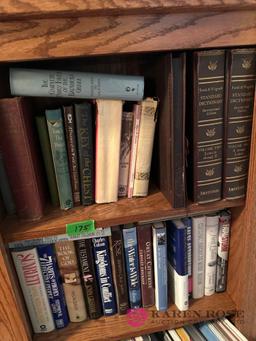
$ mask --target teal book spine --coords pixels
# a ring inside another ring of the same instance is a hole
[[[46,116],[48,129],[53,160],[56,177],[58,192],[59,193],[60,207],[61,209],[66,210],[73,207],[72,191],[69,171],[68,162],[67,152],[65,140],[63,121],[62,116],[61,109],[54,110],[46,110]]]

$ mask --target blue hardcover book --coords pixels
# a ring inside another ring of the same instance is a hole
[[[37,249],[41,269],[49,301],[50,305],[56,328],[59,329],[64,327],[68,325],[69,321],[65,298],[63,288],[61,282],[55,254],[53,245],[50,244],[46,245],[38,246]]]
[[[139,266],[138,251],[137,240],[136,227],[132,227],[128,228],[123,228],[123,238],[124,242],[125,254],[126,265],[128,285],[130,305],[131,308],[139,308],[141,305],[141,298],[140,279]]]
[[[182,221],[185,225],[186,226],[187,238],[187,262],[188,280],[188,284],[189,296],[191,299],[192,295],[192,253],[192,219],[190,218],[183,218]]]
[[[113,315],[117,312],[115,295],[112,274],[110,255],[108,239],[107,237],[100,237],[96,238],[92,238],[93,247],[95,259],[96,269],[97,276],[101,295],[102,306],[103,308],[103,312],[105,316]]]
[[[167,285],[167,246],[166,233],[166,229],[165,225],[161,222],[160,222],[153,225],[153,246],[154,266],[155,288],[155,303],[157,310],[164,311],[162,310],[167,310],[168,306]]]
[[[203,322],[201,323],[199,323],[195,325],[207,340],[208,341],[219,341],[219,338],[212,332],[207,323]]]

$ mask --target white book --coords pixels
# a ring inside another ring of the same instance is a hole
[[[168,330],[168,333],[173,341],[182,341],[181,338],[180,338],[175,330]]]
[[[96,162],[95,171],[96,175],[95,186],[95,199],[96,203],[103,203],[114,202],[118,200],[118,186],[119,172],[120,150],[121,133],[122,113],[122,101],[118,100],[97,100],[96,127]]]
[[[192,258],[193,262],[192,265],[192,274],[193,282],[192,297],[195,299],[200,298],[204,296],[204,292],[205,270],[205,216],[198,217],[192,217],[192,246],[193,244],[192,251]]]
[[[234,325],[226,318],[221,318],[223,319],[219,319],[223,322],[223,324],[227,326],[232,333],[238,337],[240,341],[248,341],[248,340]]]
[[[226,336],[222,334],[214,324],[214,322],[210,322],[212,321],[208,322],[207,323],[207,324],[209,328],[214,334],[218,339],[220,341],[230,341],[230,339],[226,337]]]
[[[133,196],[145,196],[148,194],[148,190],[150,174],[152,156],[154,137],[156,122],[156,112],[158,101],[151,98],[147,98],[141,102],[142,109],[141,110],[141,117],[138,142],[136,162],[135,169],[135,176],[133,190]]]
[[[26,250],[12,251],[12,255],[14,263],[19,280],[32,324],[35,333],[40,333],[53,331],[55,327],[50,307],[44,282],[41,271],[40,266],[39,260],[36,248],[32,248]]]
[[[168,261],[168,272],[170,287],[171,298],[179,310],[182,311],[188,310],[189,303],[188,296],[188,274],[184,275],[179,275]]]
[[[227,337],[228,337],[230,341],[240,341],[240,338],[237,338],[232,332],[223,322],[219,320],[215,320],[214,322]]]
[[[215,293],[216,275],[216,269],[218,240],[219,222],[219,215],[214,214],[216,215],[206,216],[206,236],[205,241],[206,239],[205,246],[205,292],[204,292],[207,297]]]
[[[66,70],[46,70],[38,69],[10,68],[10,86],[12,95],[26,96],[61,97],[73,98],[106,99],[115,99],[131,101],[142,100],[144,92],[144,78],[140,76],[119,75],[81,72]]]

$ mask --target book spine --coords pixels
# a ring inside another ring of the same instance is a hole
[[[84,321],[87,317],[86,308],[83,293],[81,282],[80,275],[74,242],[72,241],[61,241],[56,243],[55,242],[55,247],[58,265],[62,279],[66,302],[70,320],[72,322],[79,322]]]
[[[49,332],[55,330],[54,322],[49,304],[45,287],[41,271],[37,252],[36,247],[28,250],[13,251],[12,256],[19,280],[22,289],[29,314],[32,323],[33,329],[35,333]]]
[[[97,276],[100,289],[103,312],[105,316],[114,315],[117,311],[116,306],[116,302],[113,282],[112,275],[111,263],[109,250],[108,239],[104,237],[98,238],[92,238],[94,252],[94,256],[96,267]]]
[[[98,286],[96,277],[94,261],[92,245],[91,239],[84,239],[75,241],[78,258],[80,267],[81,275],[84,287],[85,295],[87,306],[87,308],[90,319],[95,319],[99,318],[102,314],[101,309],[101,303],[100,294]]]
[[[128,286],[130,305],[131,308],[139,308],[141,305],[141,299],[140,278],[139,267],[138,250],[136,230],[136,227],[129,228],[123,228],[123,234],[125,253],[126,264],[127,276]]]
[[[54,206],[58,206],[59,204],[59,199],[57,185],[56,180],[56,176],[54,171],[54,167],[51,150],[47,125],[46,118],[43,116],[36,116],[35,118],[36,122],[37,130],[43,158],[48,184],[49,189],[50,193],[51,201]]]
[[[58,110],[46,110],[46,116],[51,148],[54,166],[59,196],[60,204],[61,209],[65,210],[73,207],[72,189],[71,188],[70,177],[68,165],[67,153],[66,148],[64,131],[61,110],[57,109]]]
[[[64,106],[63,111],[65,129],[67,146],[67,150],[69,165],[69,170],[71,178],[71,182],[73,198],[74,205],[80,205],[80,186],[78,166],[77,144],[76,139],[75,116],[74,118],[73,106]]]
[[[77,138],[79,161],[80,177],[81,197],[83,205],[90,205],[94,203],[94,165],[93,134],[92,111],[92,107],[90,103],[86,103],[76,104],[75,105],[76,124],[77,134]]]
[[[144,78],[140,76],[116,75],[110,74],[92,73],[69,71],[46,70],[14,68],[10,68],[10,86],[12,95],[27,96],[58,97],[100,99],[98,98],[107,99],[116,99],[132,101],[142,100],[144,92]]]
[[[225,113],[225,137],[224,162],[223,197],[227,199],[234,199],[244,197],[246,193],[249,159],[252,122],[256,75],[256,49],[238,49],[227,51],[227,58],[226,94]]]
[[[205,247],[206,245],[205,252],[205,286],[204,295],[209,296],[215,293],[216,273],[217,250],[218,235],[219,227],[219,215],[215,215],[211,216],[206,216],[206,236]]]
[[[14,201],[9,182],[8,178],[4,164],[3,157],[2,159],[2,155],[0,152],[0,190],[4,205],[8,214],[10,215],[15,214],[16,210],[15,204]]]
[[[111,257],[113,276],[115,287],[116,296],[117,302],[117,306],[119,314],[125,314],[129,308],[128,291],[126,277],[124,247],[121,227],[117,226],[112,228],[111,233],[111,237],[109,238],[110,246]]]
[[[59,271],[57,265],[57,261],[55,257],[53,245],[38,246],[37,249],[41,269],[46,289],[50,305],[56,328],[59,329],[64,327],[68,325],[69,321],[66,304],[63,288],[60,279]]]
[[[130,154],[130,164],[128,180],[128,198],[132,198],[133,194],[134,181],[135,177],[135,170],[137,154],[137,150],[139,135],[140,128],[141,114],[142,107],[141,104],[135,104],[133,109],[134,115],[133,127],[132,134],[131,153]]]
[[[133,112],[123,112],[122,115],[122,125],[121,136],[120,157],[119,176],[118,195],[119,197],[123,197],[127,196],[128,192],[128,183],[129,169],[131,149],[132,138],[133,122]]]
[[[142,100],[141,118],[137,150],[136,162],[135,167],[134,183],[133,190],[133,196],[146,196],[148,193],[149,180],[150,176],[151,163],[153,147],[154,137],[156,122],[156,111],[158,102],[152,98],[148,98],[143,101]]]
[[[194,186],[193,195],[195,202],[202,203],[210,202],[220,200],[222,195],[222,174],[223,144],[224,99],[224,84],[225,62],[225,51],[219,50],[205,51],[195,52],[194,57],[194,84],[193,109],[194,113],[193,120],[193,170],[194,178],[193,182]]]
[[[217,262],[216,277],[216,292],[222,292],[226,290],[227,276],[228,258],[229,246],[230,236],[231,214],[225,211],[220,213],[219,229],[218,238]]]
[[[200,298],[204,296],[204,290],[205,270],[204,272],[205,266],[205,217],[192,217],[192,245],[193,243],[192,254],[193,264],[192,268],[193,286],[192,297],[195,299]]]
[[[193,297],[192,296],[192,282],[193,284],[192,275],[192,225],[191,218],[187,218],[185,224],[186,224],[187,238],[187,261],[188,279],[188,286],[189,298]]]
[[[166,227],[161,223],[153,225],[153,246],[154,268],[155,295],[155,303],[157,310],[165,310],[168,308],[167,287],[167,244]]]
[[[154,280],[153,265],[152,232],[152,228],[150,224],[146,225],[139,226],[137,230],[138,246],[140,273],[141,288],[142,302],[143,307],[149,307],[155,304],[154,291]]]

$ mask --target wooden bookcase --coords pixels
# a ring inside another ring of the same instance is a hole
[[[153,190],[147,198],[127,200],[125,199],[113,204],[103,205],[94,205],[86,208],[80,207],[66,213],[50,209],[44,218],[38,222],[25,223],[9,218],[2,221],[0,240],[0,340],[24,341],[29,340],[91,340],[118,340],[141,334],[177,327],[189,322],[194,322],[237,312],[234,321],[240,330],[251,340],[256,340],[256,318],[255,314],[256,292],[255,288],[256,278],[256,231],[255,227],[256,211],[256,119],[254,116],[247,197],[246,200],[226,201],[205,205],[190,204],[186,209],[173,209],[159,190]],[[149,310],[150,317],[142,327],[136,328],[128,326],[125,316],[115,316],[77,324],[70,324],[67,328],[47,334],[33,335],[25,310],[23,300],[15,276],[7,247],[8,242],[34,238],[63,233],[67,222],[89,218],[94,218],[98,227],[102,227],[135,221],[151,219],[159,220],[173,217],[204,213],[221,209],[231,207],[233,217],[227,292],[191,302],[189,313],[185,315],[178,315],[174,306],[170,306],[168,314],[157,316],[154,310]],[[169,0],[108,0],[104,1],[90,0],[63,1],[59,0],[21,0],[17,2],[6,0],[0,4],[0,97],[8,95],[6,88],[6,78],[9,62],[45,60],[57,58],[162,51],[185,49],[256,45],[256,0],[201,0],[183,0],[179,1]]]

